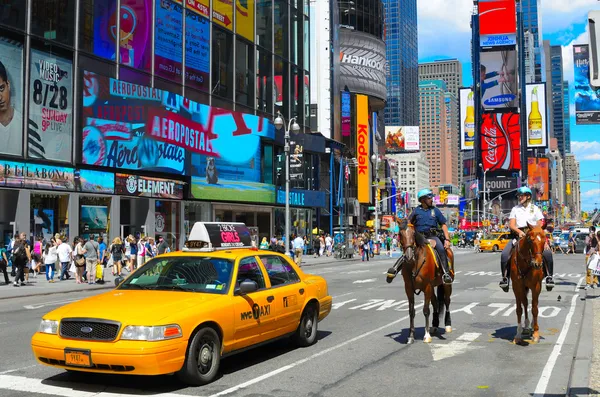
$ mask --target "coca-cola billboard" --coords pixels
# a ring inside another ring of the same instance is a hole
[[[493,171],[498,170],[506,170],[508,171],[521,169],[520,152],[520,136],[519,113],[489,113],[483,114],[481,129],[481,141],[482,161],[484,169]]]

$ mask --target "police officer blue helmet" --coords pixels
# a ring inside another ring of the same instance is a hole
[[[417,195],[419,201],[424,197],[431,196],[431,197],[433,196],[433,192],[429,189],[427,188],[419,191]]]
[[[532,192],[530,188],[526,186],[523,186],[517,189],[517,196],[524,195],[528,195],[532,196]]]

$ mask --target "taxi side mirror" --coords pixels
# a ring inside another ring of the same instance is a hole
[[[236,292],[237,292],[241,295],[243,295],[254,292],[258,290],[258,286],[256,282],[251,280],[246,279],[241,283],[239,289],[238,288]]]
[[[124,278],[120,276],[119,276],[114,279],[115,287],[118,287],[124,280]]]

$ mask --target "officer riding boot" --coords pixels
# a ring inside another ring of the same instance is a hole
[[[509,292],[508,267],[508,262],[503,260],[501,262],[502,280],[499,284],[500,288],[505,292]]]
[[[550,291],[554,288],[555,284],[553,278],[554,270],[554,266],[552,254],[548,249],[543,252],[544,263],[545,265],[544,269],[546,273],[546,291]]]
[[[396,276],[400,271],[405,258],[404,256],[401,256],[392,267],[388,269],[387,273],[386,280],[387,283],[391,283]]]
[[[440,259],[442,268],[444,273],[442,277],[443,283],[447,285],[451,285],[453,282],[452,278],[449,271],[448,263],[448,259],[445,253],[443,254],[445,255],[440,255]]]

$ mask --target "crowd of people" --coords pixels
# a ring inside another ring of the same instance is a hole
[[[104,272],[108,269],[116,276],[121,276],[124,268],[129,274],[150,259],[157,255],[170,252],[169,244],[161,235],[156,238],[130,235],[122,239],[118,236],[111,241],[105,241],[103,237],[91,234],[88,238],[76,237],[70,242],[63,236],[58,233],[48,240],[39,235],[32,244],[25,233],[17,233],[6,248],[0,246],[0,273],[3,273],[5,284],[11,284],[8,271],[10,266],[14,287],[25,286],[31,277],[37,278],[38,274],[44,272],[47,282],[54,283],[56,279],[62,281],[74,278],[77,284],[95,284],[104,282]]]

